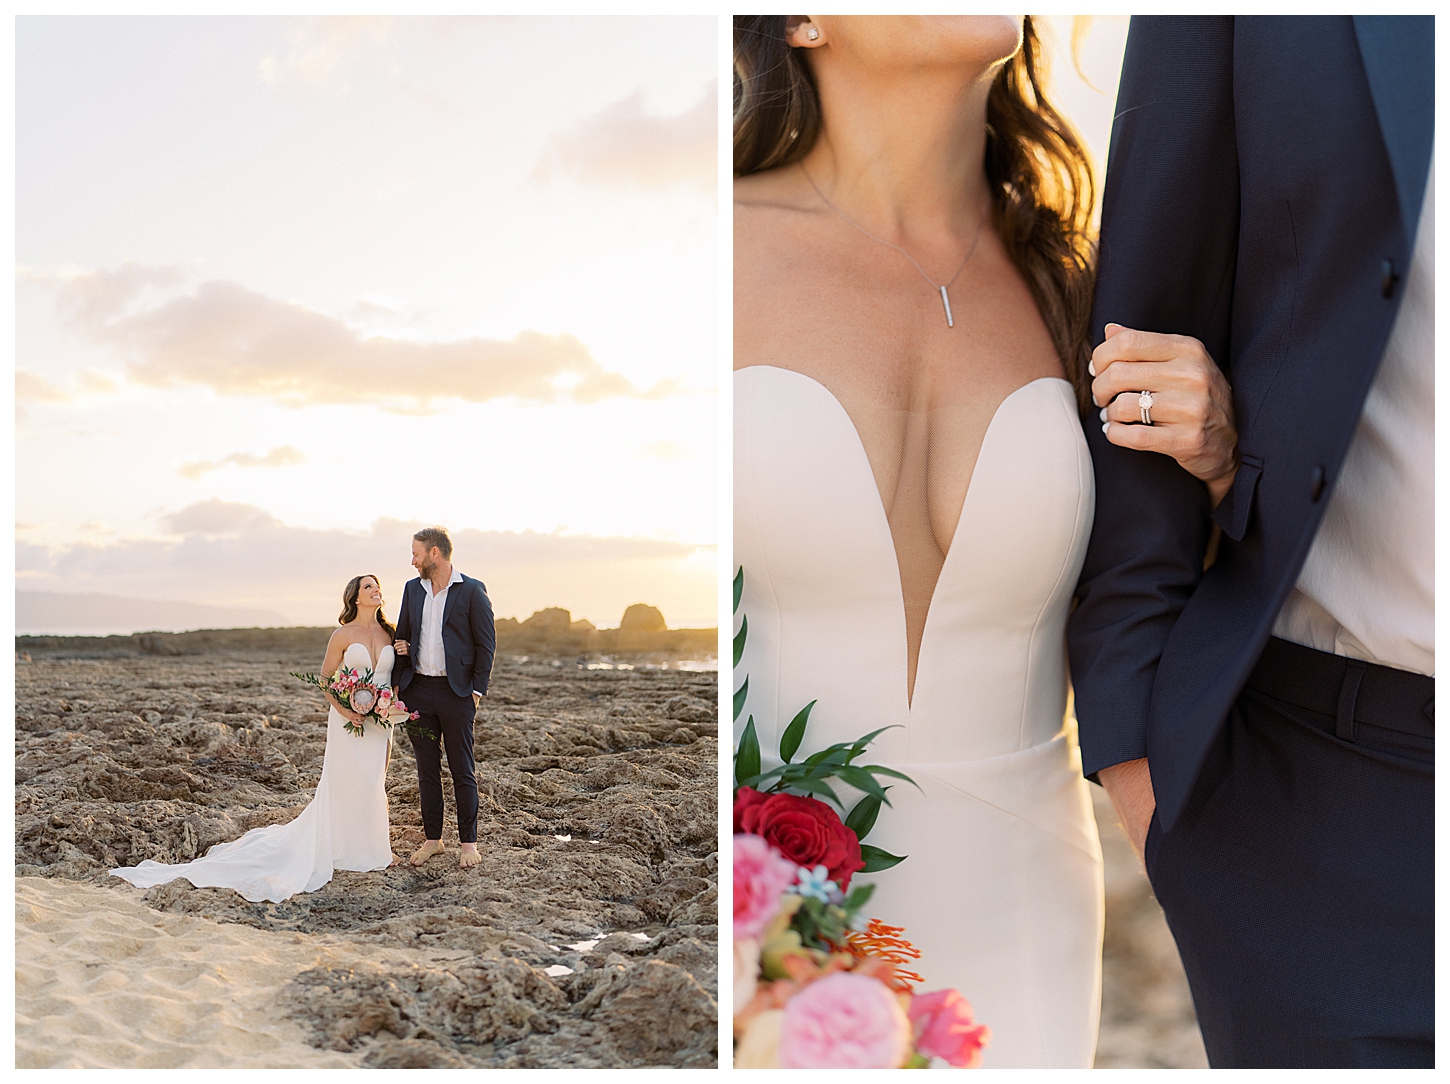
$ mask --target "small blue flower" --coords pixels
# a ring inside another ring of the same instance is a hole
[[[813,870],[805,867],[799,867],[797,884],[792,887],[792,891],[802,896],[817,899],[824,903],[836,902],[840,897],[840,891],[835,882],[827,877],[828,871],[826,865],[818,865]]]

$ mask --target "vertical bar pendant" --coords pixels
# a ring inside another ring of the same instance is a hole
[[[949,328],[954,327],[952,313],[950,305],[946,286],[939,287],[941,298],[944,308],[947,321]]]

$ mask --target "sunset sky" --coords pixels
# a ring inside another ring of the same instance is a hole
[[[458,567],[485,580],[501,617],[557,605],[609,627],[632,601],[657,604],[673,627],[716,623],[718,385],[715,18],[29,17],[18,20],[16,74],[17,588],[268,609],[296,623],[331,624],[344,581],[361,571],[380,574],[390,600],[400,597],[412,530],[435,521],[454,530]],[[1078,54],[1085,83],[1068,55],[1072,18],[1045,17],[1056,96],[1104,164],[1127,17],[1094,17]]]
[[[346,579],[377,572],[391,601],[401,596],[412,530],[436,521],[454,530],[457,567],[485,580],[501,617],[557,604],[608,627],[632,601],[654,602],[674,627],[716,624],[716,24],[714,17],[494,18],[29,17],[18,20],[16,73],[17,588],[269,608],[300,624],[331,624]]]

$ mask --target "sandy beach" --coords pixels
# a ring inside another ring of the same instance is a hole
[[[68,880],[25,877],[16,880],[16,1068],[343,1067],[360,1064],[360,1056],[316,1049],[302,1026],[269,1010],[292,977],[311,967],[354,964],[362,956],[355,948],[320,944],[303,934],[281,935],[192,916],[163,914],[120,893]]]
[[[325,728],[320,698],[286,672],[317,667],[317,658],[234,650],[202,656],[69,658],[43,654],[17,665],[17,1066],[96,1067],[563,1067],[712,1067],[716,1057],[716,674],[665,669],[589,670],[561,660],[503,658],[476,724],[482,865],[460,872],[450,825],[449,853],[421,868],[338,874],[323,889],[276,904],[250,904],[229,890],[197,889],[180,880],[143,892],[105,873],[113,865],[189,858],[254,826],[292,819],[309,798],[321,767]],[[387,779],[395,854],[406,855],[422,838],[411,752],[395,748]]]

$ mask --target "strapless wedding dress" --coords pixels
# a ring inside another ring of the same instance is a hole
[[[344,718],[330,706],[322,775],[312,802],[292,822],[253,829],[234,841],[213,846],[204,857],[183,864],[163,864],[148,860],[135,867],[114,869],[109,872],[145,889],[183,877],[197,887],[231,888],[250,901],[280,902],[298,893],[314,891],[330,881],[334,870],[370,871],[386,868],[392,860],[385,781],[388,756],[389,731],[368,720],[362,737],[346,732]],[[373,677],[378,685],[389,684],[394,660],[392,646],[383,647]],[[364,668],[372,664],[367,645],[354,643],[344,652],[343,665]]]
[[[1093,521],[1093,473],[1070,385],[1062,379],[1036,379],[1006,397],[989,425],[925,621],[913,694],[908,707],[906,625],[896,551],[873,473],[851,418],[829,390],[809,377],[781,368],[755,365],[735,373],[735,561],[745,569],[741,607],[750,625],[736,680],[751,683],[735,736],[753,714],[766,768],[775,766],[780,732],[802,706],[817,699],[799,757],[890,724],[862,760],[907,772],[922,790],[896,780],[868,842],[908,859],[891,870],[858,879],[878,886],[867,913],[897,927],[922,951],[923,991],[957,987],[994,1034],[983,1067],[1089,1068],[1093,1062],[1099,1016],[1103,898],[1101,851],[1072,723],[1064,721],[1068,683],[1064,626]],[[840,787],[848,808],[861,795]]]

